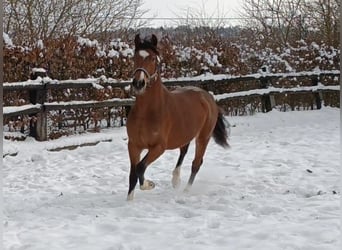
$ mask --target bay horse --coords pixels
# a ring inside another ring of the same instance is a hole
[[[127,120],[126,126],[128,137],[128,149],[130,161],[129,187],[127,200],[132,200],[134,196],[134,190],[139,179],[140,190],[149,190],[154,188],[155,184],[151,181],[144,178],[145,169],[168,149],[180,149],[180,154],[175,168],[173,171],[172,184],[174,188],[178,187],[180,183],[180,168],[189,146],[190,142],[195,138],[195,157],[192,163],[191,174],[187,186],[187,190],[193,184],[195,177],[201,166],[203,161],[203,157],[210,139],[212,135],[216,142],[223,147],[229,147],[227,140],[228,136],[223,115],[212,96],[208,92],[196,87],[180,87],[173,91],[169,91],[162,83],[159,68],[160,59],[157,47],[158,40],[154,34],[150,40],[141,40],[139,34],[135,36],[134,68],[133,79],[131,84],[131,88],[135,97],[135,103],[129,113]],[[141,152],[147,148],[148,151],[141,161],[140,157]]]

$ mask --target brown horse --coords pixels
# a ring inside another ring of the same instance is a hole
[[[208,143],[212,135],[218,144],[224,147],[228,147],[227,138],[227,132],[223,115],[211,95],[207,92],[199,88],[193,87],[185,87],[170,91],[162,84],[159,72],[159,53],[157,49],[157,39],[154,34],[150,40],[141,40],[138,34],[135,38],[134,70],[133,79],[131,86],[136,97],[136,101],[129,114],[127,120],[128,146],[131,168],[130,168],[128,200],[132,200],[134,195],[134,189],[139,179],[140,189],[145,190],[153,189],[155,185],[153,182],[145,179],[144,174],[147,167],[168,149],[180,148],[180,155],[173,173],[172,182],[173,187],[177,187],[180,183],[180,168],[189,145],[190,141],[195,138],[196,147],[195,152],[195,157],[192,163],[191,175],[189,179],[187,189],[191,186],[199,169],[202,164],[203,158]],[[140,156],[144,149],[148,149],[147,153],[141,161]]]

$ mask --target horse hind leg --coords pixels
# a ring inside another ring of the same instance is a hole
[[[188,150],[189,144],[191,143],[189,143],[180,148],[180,153],[175,169],[173,170],[172,177],[172,184],[173,188],[178,188],[180,185],[181,180],[180,178],[180,174],[181,166],[183,162],[185,156]]]
[[[189,191],[201,166],[203,162],[203,157],[205,153],[210,137],[209,138],[203,139],[196,138],[196,144],[195,157],[192,163],[192,166],[190,178],[189,178],[187,186],[185,189],[185,191]]]

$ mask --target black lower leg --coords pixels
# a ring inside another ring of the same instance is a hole
[[[144,175],[146,168],[147,167],[145,163],[147,155],[139,162],[139,163],[136,168],[136,174],[139,179],[139,184],[142,186],[144,183]]]
[[[191,175],[189,179],[188,184],[189,185],[191,186],[193,184],[195,177],[197,173],[191,173]]]
[[[184,158],[188,150],[189,144],[188,144],[184,146],[180,149],[180,155],[177,162],[176,167],[176,168],[182,165]]]
[[[194,180],[199,169],[203,162],[203,160],[202,158],[199,164],[194,164],[193,162],[192,168],[191,175],[189,179],[188,184],[190,187],[193,184]]]
[[[135,169],[134,167],[131,167],[131,170],[129,178],[129,189],[128,194],[129,194],[134,190],[137,183],[138,178],[136,174]]]
[[[136,170],[136,174],[139,180],[140,185],[143,185],[144,181],[144,175],[146,168],[147,167],[143,164],[141,164],[139,163]]]

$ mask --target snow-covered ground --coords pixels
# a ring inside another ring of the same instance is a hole
[[[129,166],[125,128],[112,129],[100,133],[60,139],[55,141],[39,143],[28,139],[24,142],[4,142],[4,152],[18,152],[17,156],[4,157],[4,249],[39,250],[124,250],[135,249],[139,250],[210,249],[238,250],[242,249],[265,250],[339,250],[340,230],[340,195],[339,182],[340,148],[339,131],[340,110],[331,108],[321,110],[282,113],[277,111],[248,117],[227,117],[232,125],[230,143],[233,148],[226,150],[221,148],[211,140],[203,165],[189,194],[182,191],[189,176],[194,147],[190,148],[181,173],[183,187],[179,190],[173,190],[171,184],[171,174],[178,156],[178,150],[167,152],[147,169],[146,177],[156,182],[156,189],[149,191],[136,190],[134,202],[126,202]],[[46,150],[80,143],[112,138],[112,142],[102,142],[95,146],[53,152]]]

